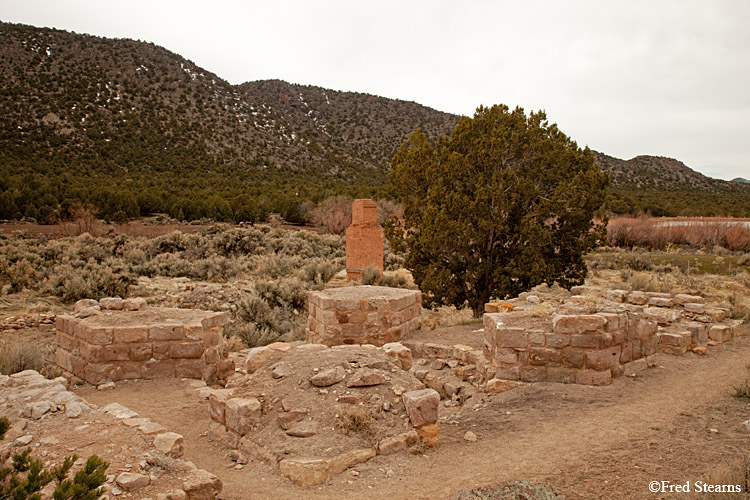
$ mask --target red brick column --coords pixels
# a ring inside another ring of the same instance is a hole
[[[352,209],[352,224],[346,229],[346,260],[347,276],[349,280],[361,278],[361,271],[368,266],[374,266],[383,271],[383,228],[377,224],[377,206],[374,201],[367,199],[358,199],[353,202]]]

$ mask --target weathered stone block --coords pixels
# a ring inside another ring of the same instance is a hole
[[[705,300],[703,297],[699,296],[684,294],[678,294],[674,296],[675,303],[683,305],[690,303],[701,304],[705,304]]]
[[[204,348],[202,342],[172,342],[169,346],[169,357],[176,359],[195,359],[200,358],[203,353]],[[218,362],[217,358],[214,362]]]
[[[518,353],[515,349],[509,348],[498,348],[495,353],[495,360],[497,363],[510,364],[516,365],[519,362]]]
[[[586,351],[586,368],[600,371],[607,370],[620,364],[619,363],[621,352],[621,346],[618,345],[604,349]]]
[[[494,370],[494,374],[495,378],[507,380],[520,380],[520,366],[511,366],[497,365]]]
[[[662,297],[650,297],[648,305],[656,307],[669,308],[674,307],[674,301],[672,298]]]
[[[403,394],[403,400],[407,414],[413,426],[418,427],[429,424],[433,424],[437,422],[440,397],[437,391],[430,389],[423,389],[425,390],[410,391]]]
[[[521,381],[528,382],[547,382],[547,366],[521,366],[519,370],[519,376]]]
[[[527,351],[528,355],[528,364],[535,366],[560,366],[562,357],[561,350],[547,347],[532,347]],[[523,374],[524,370],[522,368],[521,373],[522,381],[523,379]]]
[[[605,322],[603,317],[596,315],[565,315],[557,314],[553,316],[553,332],[564,334],[577,334],[603,331]]]
[[[637,291],[633,291],[628,294],[627,300],[630,304],[639,305],[644,305],[648,302],[649,298],[645,292]]]
[[[593,385],[597,386],[602,385],[607,385],[611,383],[612,378],[610,370],[601,371],[593,370],[578,370],[575,375],[576,384]]]
[[[557,367],[547,367],[547,381],[549,382],[570,384],[575,383],[575,375],[577,370],[573,368]]]
[[[553,333],[549,333],[545,335],[545,346],[556,349],[561,349],[566,346],[570,345],[571,339],[570,335],[565,334]]]
[[[226,401],[225,406],[225,424],[228,429],[242,436],[243,436],[257,425],[261,416],[261,403],[255,398],[231,398]]]
[[[710,328],[708,335],[709,339],[715,342],[726,342],[732,339],[733,333],[733,328],[727,325],[715,325]]]
[[[113,338],[112,342],[118,343],[144,342],[148,340],[148,328],[143,326],[119,326],[113,328]]]

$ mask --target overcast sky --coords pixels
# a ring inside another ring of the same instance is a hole
[[[414,101],[444,111],[471,116],[477,106],[501,103],[530,110],[545,109],[549,119],[580,144],[625,160],[643,154],[673,157],[707,175],[719,178],[750,177],[750,5],[748,0],[616,0],[559,1],[449,0],[400,0],[396,1],[312,0],[237,1],[219,0],[135,0],[112,2],[105,0],[0,0],[0,17],[3,21],[45,26],[102,36],[139,39],[166,47],[234,84],[261,79],[274,79]]]

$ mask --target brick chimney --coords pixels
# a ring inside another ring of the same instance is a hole
[[[374,266],[383,271],[383,228],[377,224],[377,204],[371,199],[358,199],[353,202],[352,209],[352,224],[346,229],[346,262],[347,280],[361,279],[361,271],[368,266]]]

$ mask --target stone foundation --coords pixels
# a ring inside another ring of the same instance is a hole
[[[571,289],[571,295],[557,305],[550,321],[545,315],[533,314],[532,309],[545,301],[529,291],[506,303],[488,303],[486,309],[494,312],[484,314],[484,356],[488,365],[485,377],[527,382],[557,382],[602,385],[621,375],[634,373],[649,364],[646,358],[656,353],[681,355],[691,350],[698,354],[705,354],[706,347],[730,340],[734,333],[734,321],[727,319],[727,309],[706,306],[704,297],[682,294],[603,289],[581,285]]]
[[[228,351],[222,337],[222,326],[229,321],[228,314],[192,310],[165,308],[146,308],[138,311],[114,310],[91,311],[87,317],[78,317],[74,315],[58,315],[56,319],[57,337],[56,362],[62,369],[92,384],[128,379],[181,377],[202,379],[209,384],[223,383],[234,370],[233,362],[228,359]]]
[[[407,333],[421,328],[421,291],[375,286],[354,286],[308,292],[309,317],[306,332],[306,342],[323,344],[330,346],[346,344],[372,344],[378,346],[398,341]]]
[[[576,314],[557,314],[553,317],[551,330],[525,328],[517,326],[509,326],[508,315],[503,313],[488,313],[484,315],[484,355],[494,368],[494,376],[499,379],[533,382],[554,382],[602,385],[610,383],[612,378],[624,374],[628,364],[656,353],[657,337],[657,322],[624,312],[614,313]]]

